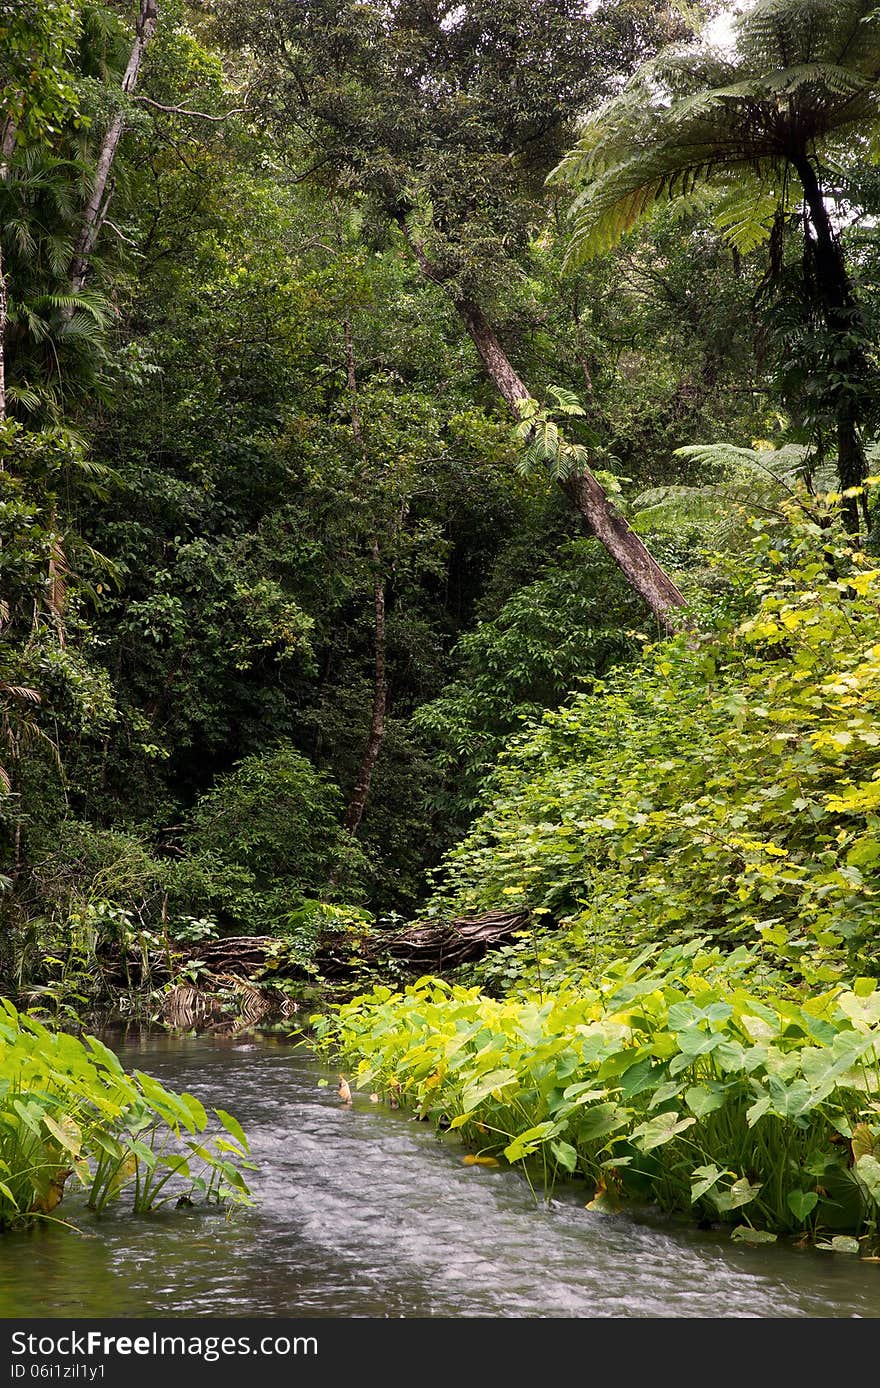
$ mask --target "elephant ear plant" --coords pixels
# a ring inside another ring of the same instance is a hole
[[[459,1135],[480,1157],[507,1160],[548,1192],[560,1178],[584,1180],[592,1209],[606,1212],[625,1200],[729,1226],[734,1238],[751,1242],[771,1240],[781,1234],[810,1238],[820,1245],[877,1255],[880,1205],[880,992],[872,978],[797,1000],[755,989],[761,977],[760,951],[742,947],[728,955],[699,941],[612,964],[591,982],[500,1000],[427,976],[401,993],[380,987],[315,1020],[319,1045],[354,1069],[357,1087],[377,1090]]]
[[[244,1171],[254,1169],[248,1158],[248,1142],[238,1122],[223,1110],[213,1110],[220,1131],[208,1132],[209,1118],[200,1100],[187,1093],[177,1094],[142,1072],[127,1073],[114,1053],[94,1037],[79,1038],[54,1032],[0,999],[0,1230],[24,1225],[36,1219],[58,1219],[54,1211],[71,1176],[82,1186],[89,1208],[99,1211],[125,1193],[131,1197],[133,1213],[144,1214],[172,1201],[189,1205],[197,1196],[210,1203],[251,1204]]]

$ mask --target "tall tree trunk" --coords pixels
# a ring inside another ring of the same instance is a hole
[[[104,136],[96,165],[91,193],[84,211],[81,228],[75,244],[70,270],[71,289],[78,293],[85,283],[95,245],[106,217],[112,190],[110,175],[117,148],[125,125],[124,104],[113,116]],[[158,17],[158,0],[141,0],[134,42],[120,89],[125,97],[135,89],[144,54],[154,34]]]
[[[0,157],[3,163],[2,173],[5,177],[5,165],[11,157],[17,140],[18,126],[13,117],[9,116],[4,121],[2,133],[0,137]]]
[[[619,566],[632,587],[639,593],[664,629],[669,630],[675,627],[673,612],[684,605],[685,600],[676,585],[652,556],[640,538],[611,504],[599,482],[587,468],[576,475],[562,481],[561,486],[584,518],[589,528]],[[516,418],[520,418],[518,405],[531,397],[530,393],[510,362],[480,307],[473,300],[463,298],[455,302],[456,309],[474,343],[490,377]]]
[[[371,547],[375,571],[373,598],[374,612],[374,657],[373,692],[370,727],[360,766],[344,820],[344,827],[353,835],[357,833],[368,799],[373,775],[384,738],[387,701],[386,657],[385,583],[381,571],[381,556],[378,540],[374,538]],[[347,387],[350,399],[352,433],[359,446],[362,442],[361,422],[357,394],[357,375],[350,316],[346,316],[344,327]]]
[[[8,289],[3,262],[2,241],[0,239],[0,420],[6,419],[7,410],[6,379],[6,332],[8,320]],[[12,155],[17,140],[17,125],[10,116],[5,121],[0,139],[0,180],[6,181],[8,170],[8,162]]]
[[[806,152],[792,155],[792,162],[800,179],[814,234],[813,259],[817,287],[828,326],[839,342],[841,355],[839,367],[845,367],[857,386],[864,383],[869,367],[864,351],[858,342],[858,329],[861,312],[848,275],[842,246],[833,228],[817,173]],[[861,486],[869,471],[860,432],[857,403],[852,390],[839,391],[835,409],[837,430],[838,472],[842,490]],[[859,507],[857,498],[845,498],[843,504],[844,521],[851,534],[859,534]],[[863,497],[861,510],[867,527],[867,499]]]

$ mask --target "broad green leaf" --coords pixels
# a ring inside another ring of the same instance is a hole
[[[677,1112],[673,1111],[659,1114],[636,1127],[632,1133],[632,1139],[642,1151],[647,1152],[664,1145],[696,1123],[696,1118],[692,1117],[681,1118]]]
[[[753,1228],[749,1226],[741,1225],[733,1229],[730,1236],[732,1241],[745,1243],[753,1245],[767,1244],[777,1241],[777,1235],[765,1230]]]
[[[627,1121],[626,1111],[611,1102],[605,1102],[588,1109],[577,1125],[578,1142],[592,1142],[622,1127]]]
[[[714,1191],[712,1198],[719,1211],[726,1212],[744,1206],[754,1200],[762,1188],[761,1183],[753,1184],[745,1177],[741,1177],[726,1191]]]
[[[45,1112],[42,1118],[43,1123],[62,1148],[75,1157],[79,1155],[82,1145],[82,1133],[79,1127],[71,1117],[64,1114],[58,1122]]]
[[[872,1154],[863,1154],[856,1160],[854,1169],[858,1178],[868,1190],[875,1204],[880,1204],[880,1161]]]
[[[690,1086],[685,1092],[684,1098],[688,1107],[695,1116],[700,1119],[721,1108],[725,1104],[726,1095],[723,1089],[707,1085]]]
[[[720,1168],[713,1164],[709,1164],[695,1169],[691,1174],[692,1187],[691,1192],[691,1202],[694,1203],[714,1187],[719,1179],[724,1173]]]
[[[803,1221],[811,1214],[818,1202],[819,1197],[816,1191],[791,1191],[787,1197],[787,1205],[798,1220]]]
[[[559,1140],[550,1142],[550,1150],[560,1165],[569,1172],[573,1172],[577,1166],[577,1152],[574,1146],[564,1141]]]
[[[514,1162],[534,1153],[544,1140],[556,1131],[556,1126],[553,1122],[545,1121],[528,1129],[514,1138],[504,1149],[504,1154],[508,1161]]]
[[[465,1113],[469,1113],[488,1097],[519,1080],[518,1072],[510,1068],[500,1068],[482,1076],[464,1088],[462,1102]]]
[[[214,1111],[217,1117],[225,1129],[240,1145],[245,1152],[249,1151],[248,1142],[245,1133],[237,1119],[226,1111],[222,1109],[215,1109]]]

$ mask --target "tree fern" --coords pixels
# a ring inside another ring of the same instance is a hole
[[[586,122],[579,142],[550,175],[550,182],[580,189],[571,209],[572,231],[567,258],[573,264],[614,244],[659,202],[685,194],[701,181],[729,185],[732,178],[757,178],[765,190],[777,185],[793,154],[846,132],[871,133],[880,128],[880,18],[873,0],[760,0],[738,20],[735,57],[728,60],[707,45],[670,50],[641,69],[623,91]],[[755,237],[758,222],[750,222],[746,242]]]
[[[676,535],[697,531],[707,548],[731,548],[745,538],[754,515],[776,510],[783,499],[794,492],[808,479],[816,491],[827,492],[835,485],[834,467],[828,462],[818,467],[807,446],[789,444],[778,448],[763,447],[745,448],[726,443],[692,445],[675,450],[675,456],[697,463],[710,480],[695,486],[672,485],[649,489],[638,495],[632,503],[634,528],[641,532],[661,532]]]
[[[848,274],[841,243],[827,208],[828,171],[844,138],[863,150],[868,137],[880,140],[880,13],[875,0],[759,0],[738,19],[733,56],[720,55],[705,43],[663,54],[635,75],[624,91],[588,120],[579,143],[551,174],[551,182],[575,188],[566,261],[572,265],[611,247],[662,201],[691,197],[700,186],[719,190],[719,224],[734,247],[748,251],[761,243],[797,188],[804,202],[804,252],[800,286],[792,298],[803,306],[795,358],[779,351],[781,392],[807,418],[814,443],[834,431],[847,526],[855,535],[868,520],[863,493],[861,509],[854,498],[866,474],[865,436],[880,421],[880,406],[864,318]]]

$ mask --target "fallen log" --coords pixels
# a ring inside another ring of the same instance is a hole
[[[373,935],[372,940],[373,957],[377,962],[385,955],[424,972],[441,972],[482,958],[488,950],[510,942],[514,935],[528,924],[527,913],[488,912],[478,916],[443,922],[416,922],[386,939]]]
[[[289,1018],[299,1009],[296,1002],[273,991],[270,980],[310,978],[306,971],[277,950],[279,938],[270,936],[232,936],[191,944],[169,941],[167,950],[150,961],[150,976],[170,978],[175,957],[184,968],[196,961],[200,966],[196,982],[180,981],[166,993],[162,1005],[162,1016],[173,1028],[208,1028],[237,1031],[255,1024],[272,1012]],[[382,966],[393,961],[398,970],[401,964],[418,973],[439,973],[482,958],[488,950],[509,942],[529,922],[526,913],[491,912],[446,922],[418,921],[397,932],[371,932],[357,941],[327,942],[314,960],[321,978],[341,982],[367,967],[381,975]],[[237,1017],[230,1022],[223,999],[234,996]]]
[[[380,968],[384,958],[422,972],[442,972],[482,958],[488,950],[509,942],[529,921],[525,912],[489,912],[478,916],[446,921],[417,921],[397,932],[371,932],[353,944],[351,940],[337,941],[330,936],[314,958],[320,976],[333,979],[345,977],[357,967],[370,966]],[[279,940],[270,936],[232,936],[187,946],[171,942],[172,952],[185,952],[188,958],[202,961],[210,971],[250,977],[264,968]],[[305,976],[305,972],[280,961],[273,971],[276,977]]]
[[[123,957],[118,948],[101,962],[105,976],[130,987],[138,978],[152,987],[164,983],[174,984],[165,993],[161,1009],[164,1019],[175,1028],[236,1030],[255,1024],[270,1014],[288,1017],[299,1009],[289,992],[273,986],[282,981],[342,984],[361,981],[367,970],[380,978],[385,966],[398,977],[401,967],[415,974],[440,974],[481,958],[489,951],[511,941],[529,922],[525,912],[491,912],[449,921],[417,921],[396,932],[368,931],[360,937],[328,935],[315,955],[313,970],[305,969],[285,946],[284,936],[231,936],[199,942],[169,941],[147,955]],[[230,1003],[237,1016],[230,1020]]]

